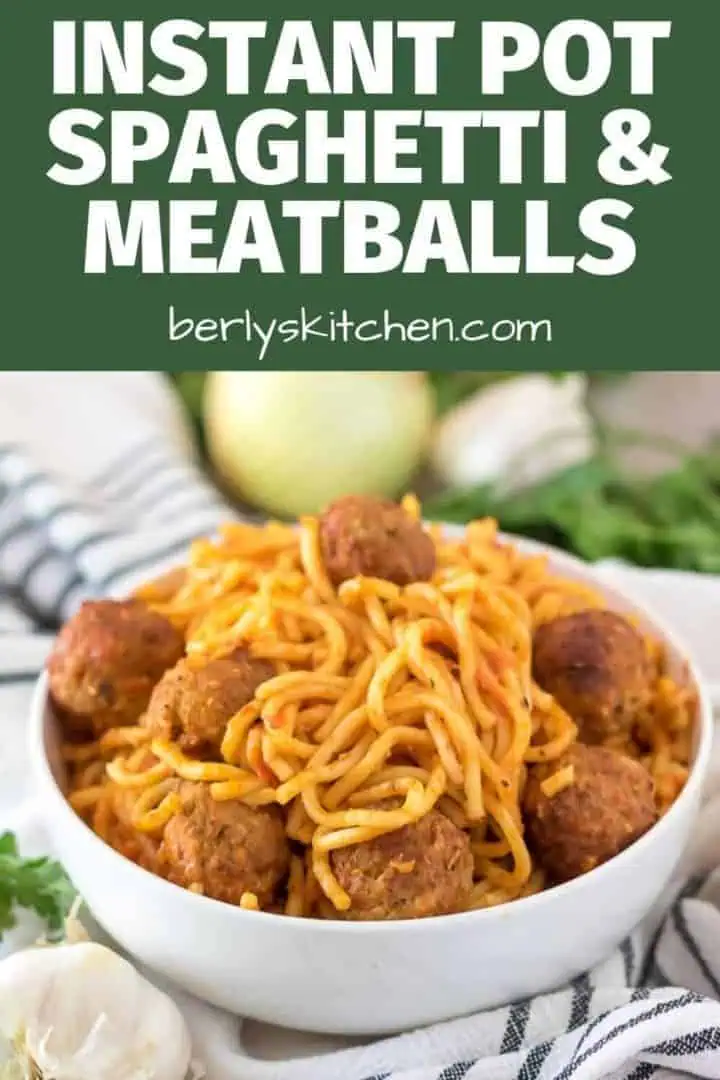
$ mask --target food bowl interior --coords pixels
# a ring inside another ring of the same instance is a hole
[[[659,617],[650,612],[644,602],[633,600],[625,589],[619,590],[599,579],[592,567],[571,555],[537,541],[501,533],[500,539],[528,555],[541,555],[547,557],[549,567],[559,575],[581,583],[594,585],[604,595],[610,608],[619,613],[632,616],[642,631],[663,641],[668,672],[675,681],[688,683],[696,689],[699,703],[692,743],[693,768],[703,741],[703,715],[709,716],[711,712],[701,677],[687,649]],[[61,751],[61,729],[50,705],[47,712],[49,722],[44,725],[44,742],[47,761],[56,784],[63,793],[67,790],[67,773]],[[445,529],[448,535],[461,535],[463,531],[461,526],[447,525]]]

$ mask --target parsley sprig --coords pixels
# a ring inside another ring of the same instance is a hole
[[[45,921],[51,934],[57,934],[63,927],[65,919],[75,898],[75,891],[61,864],[47,857],[24,858],[19,853],[15,836],[10,832],[0,835],[0,937],[15,925],[17,910],[21,908],[34,911]]]
[[[598,449],[592,457],[528,488],[507,493],[500,484],[484,484],[468,490],[445,491],[422,507],[432,520],[464,523],[472,518],[495,517],[505,531],[521,534],[562,547],[590,561],[614,557],[642,566],[720,574],[720,440],[696,452],[630,432],[598,429]],[[617,455],[620,447],[633,444],[652,445],[671,453],[675,460],[672,467],[658,476],[630,476]]]

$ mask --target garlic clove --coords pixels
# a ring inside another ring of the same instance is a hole
[[[592,424],[584,404],[586,381],[585,376],[573,374],[560,379],[541,374],[531,374],[498,383],[485,388],[462,403],[442,420],[435,432],[431,453],[431,463],[440,480],[452,487],[470,487],[483,483],[501,481],[508,487],[517,487],[543,478],[558,470],[589,456],[593,447]]]

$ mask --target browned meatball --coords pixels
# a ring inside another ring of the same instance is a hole
[[[184,887],[197,886],[205,895],[236,905],[245,892],[255,893],[262,908],[270,903],[277,888],[287,872],[289,861],[289,849],[281,813],[276,807],[253,809],[237,802],[216,802],[205,784],[184,782],[179,789],[184,811],[171,819],[166,826],[160,851],[160,864],[169,880]]]
[[[239,648],[228,655],[200,665],[196,660],[183,659],[165,674],[154,690],[143,721],[156,737],[176,741],[185,752],[200,756],[212,756],[218,754],[228,721],[246,704],[251,701],[258,686],[275,675],[275,670],[269,662],[253,658],[245,649]]]
[[[418,522],[396,503],[367,496],[347,496],[337,500],[328,507],[320,519],[320,541],[322,556],[329,576],[335,584],[357,576],[378,577],[402,585],[431,578],[435,567],[435,551],[433,541]]]
[[[651,776],[641,764],[616,751],[601,747],[576,744],[557,762],[534,769],[528,780],[523,800],[529,842],[539,861],[554,882],[562,882],[578,876],[607,861],[634,842],[652,826],[657,817]],[[544,777],[567,765],[572,765],[575,774],[572,784],[551,797],[542,794],[541,783]]]
[[[579,725],[581,741],[598,744],[609,736],[627,731],[651,692],[651,669],[643,638],[627,620],[614,612],[602,610],[586,610],[573,615],[558,618],[539,627],[534,636],[533,651],[533,674],[539,685],[551,694]]]
[[[339,883],[351,898],[351,906],[343,917],[354,920],[387,920],[408,919],[452,913],[461,910],[468,901],[473,881],[473,859],[468,836],[440,812],[433,810],[417,822],[363,843],[335,850],[331,856],[331,865]]]
[[[136,599],[122,601],[104,600],[85,602],[60,631],[47,664],[51,696],[67,728],[71,733],[100,735],[111,727],[134,724],[145,710],[153,688],[164,672],[175,664],[184,652],[183,638],[170,622]]]

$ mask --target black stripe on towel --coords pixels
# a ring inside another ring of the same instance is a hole
[[[62,618],[66,603],[70,594],[84,584],[84,579],[80,573],[74,572],[67,582],[63,583],[63,586],[59,593],[54,598],[52,606],[58,620]]]
[[[537,1080],[546,1061],[554,1045],[554,1040],[547,1040],[533,1047],[528,1054],[518,1074],[517,1080]]]
[[[34,530],[35,524],[23,517],[18,520],[14,520],[12,525],[8,528],[0,532],[0,549],[24,533]]]
[[[572,981],[572,999],[567,1031],[571,1031],[585,1024],[588,1020],[591,998],[591,985],[589,977],[586,973]]]
[[[38,472],[32,472],[16,483],[8,485],[9,489],[9,494],[13,497],[19,496],[25,494],[34,486],[38,483],[47,483],[48,481],[46,474]]]
[[[642,1062],[630,1073],[626,1075],[625,1080],[648,1080],[656,1074],[659,1069],[658,1065],[653,1064],[646,1062]]]
[[[702,1000],[699,996],[693,993],[688,993],[672,1001],[660,1002],[648,1010],[617,1025],[579,1055],[576,1050],[571,1061],[557,1075],[553,1080],[567,1080],[589,1059],[597,1053],[610,1042],[624,1033],[659,1017],[685,1008]],[[607,1019],[607,1013],[601,1019]]]
[[[66,501],[62,501],[55,504],[52,510],[43,514],[42,519],[42,524],[46,528],[55,522],[56,519],[70,513],[77,513],[80,509],[76,503]]]
[[[531,1001],[524,1001],[511,1005],[499,1053],[511,1053],[519,1051],[522,1047],[530,1015]]]
[[[647,1048],[646,1053],[672,1057],[692,1056],[710,1051],[720,1050],[720,1028],[713,1026],[681,1036],[672,1040],[666,1041]]]
[[[56,628],[45,612],[41,611],[37,606],[12,583],[4,582],[5,595],[19,613],[35,625],[32,629],[39,630],[52,630]]]
[[[656,954],[657,949],[664,927],[664,920],[653,935],[648,947],[639,973],[637,982],[641,986],[648,985],[654,982],[654,974],[657,969]]]
[[[580,1050],[587,1041],[592,1032],[606,1019],[609,1014],[607,1011],[595,1017],[592,1021],[588,1022],[582,1035],[575,1049],[573,1056],[577,1056]]]
[[[198,481],[188,470],[175,466],[172,471],[176,474],[162,478],[162,474],[158,474],[158,485],[151,487],[146,483],[145,489],[138,498],[132,498],[131,505],[133,512],[141,513],[157,506],[163,502],[195,485]]]
[[[125,451],[108,466],[89,480],[88,487],[96,489],[103,489],[122,479],[122,474],[136,463],[139,457],[147,452],[152,447],[157,445],[155,440],[147,440],[133,446]]]
[[[96,544],[106,541],[116,541],[123,535],[120,530],[104,528],[91,532],[78,541],[67,548],[64,553],[70,558],[76,559]]]
[[[632,986],[635,962],[634,947],[633,949],[632,939],[628,937],[622,943],[620,947],[624,968],[625,981],[628,986]]]
[[[675,982],[661,966],[655,957],[651,966],[648,972],[648,981],[652,980],[652,983],[656,986],[673,986]]]
[[[105,527],[95,529],[77,541],[65,544],[55,541],[58,551],[66,557],[75,557],[88,546],[104,539],[113,539],[120,535],[118,531]],[[87,508],[78,504],[65,501],[58,504],[48,513],[42,517],[41,525],[49,536],[57,520],[67,515],[80,515],[85,518],[92,519],[93,514],[88,512]]]
[[[30,579],[34,573],[50,559],[57,557],[55,552],[52,548],[46,547],[36,553],[30,561],[23,567],[22,572],[18,575],[17,586],[23,593],[28,593]]]
[[[672,918],[674,927],[699,969],[710,986],[716,998],[720,998],[720,983],[708,965],[689,929],[685,916],[682,902],[679,902],[674,909]]]
[[[200,535],[196,528],[171,544],[162,547],[144,555],[140,558],[116,567],[109,573],[95,582],[94,586],[99,592],[103,592],[111,588],[115,582],[129,575],[141,572],[145,567],[149,567],[160,561],[186,552],[190,545]]]
[[[17,684],[22,684],[34,682],[39,677],[39,669],[32,670],[7,672],[0,672],[0,687],[10,686]]]
[[[456,1063],[444,1068],[436,1080],[463,1080],[475,1063],[475,1059],[474,1061],[460,1062]]]
[[[582,1023],[587,1025],[574,1051],[574,1058],[578,1055],[581,1049],[586,1043],[590,1035],[599,1025],[605,1021],[610,1014],[608,1011],[603,1012],[594,1018],[592,1021],[588,1022],[590,999],[590,994],[586,1003],[586,1008],[585,1019]],[[631,995],[629,1003],[635,1003],[650,996],[651,991],[646,988],[640,988],[634,990]],[[585,975],[574,981],[579,983],[585,981],[590,985],[589,981],[589,977]],[[573,1030],[570,1026],[568,1030]]]
[[[170,470],[175,470],[178,466],[177,461],[169,460],[165,454],[155,450],[133,462],[125,471],[123,475],[107,483],[104,489],[98,487],[98,492],[109,502],[125,501],[134,498],[147,484]]]
[[[187,490],[166,501],[153,512],[153,523],[171,527],[193,515],[205,515],[210,513],[227,518],[232,513],[225,504],[219,503],[213,493],[204,490],[196,491]]]

